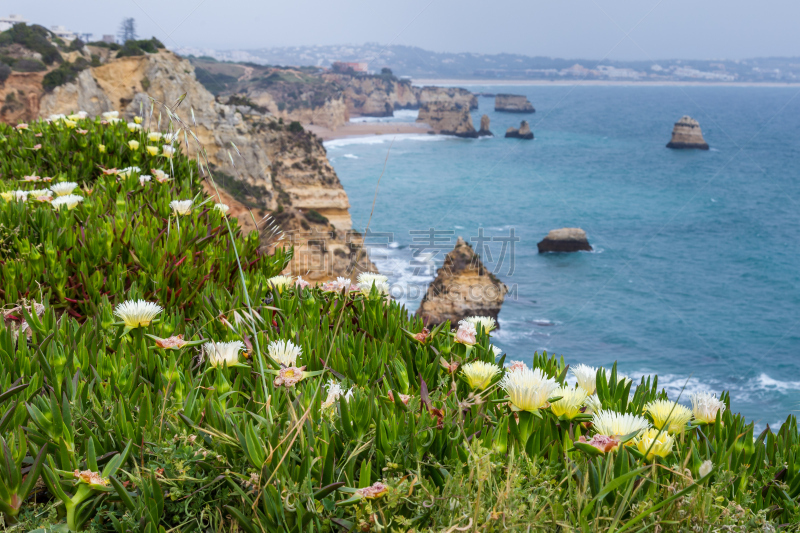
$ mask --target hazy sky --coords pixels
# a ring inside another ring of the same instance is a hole
[[[120,20],[128,15],[136,19],[140,36],[156,36],[170,47],[187,46],[223,49],[251,49],[260,47],[373,42],[412,45],[440,52],[505,52],[573,58],[612,59],[724,58],[735,59],[762,56],[800,56],[799,26],[800,0],[559,0],[399,0],[278,0],[1,0],[0,9],[47,26],[61,24],[74,31],[94,33],[96,39],[105,33],[116,33]]]

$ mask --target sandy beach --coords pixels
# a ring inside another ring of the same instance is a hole
[[[376,135],[405,134],[417,134],[431,132],[429,125],[423,123],[407,122],[394,122],[390,123],[372,122],[359,122],[357,123],[348,123],[334,130],[329,129],[318,125],[303,125],[306,129],[314,133],[324,141],[349,137]]]
[[[454,86],[463,87],[488,85],[493,86],[571,86],[575,85],[596,86],[699,86],[722,87],[800,87],[800,83],[739,82],[680,81],[638,81],[586,80],[516,80],[480,79],[412,79],[412,84],[418,86]]]

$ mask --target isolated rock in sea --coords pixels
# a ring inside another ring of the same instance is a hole
[[[540,242],[537,245],[539,253],[554,252],[565,252],[592,251],[592,248],[588,241],[585,231],[579,228],[563,228],[550,231],[546,237]]]
[[[502,112],[525,113],[534,113],[535,109],[525,95],[497,94],[495,97],[495,111]]]
[[[674,126],[671,141],[665,146],[675,149],[695,149],[708,150],[709,146],[704,139],[698,121],[688,116],[683,116]]]
[[[428,124],[436,134],[453,135],[461,137],[473,138],[478,136],[478,132],[475,131],[469,110],[469,106],[445,101],[434,101],[420,106],[417,122],[422,122]]]
[[[485,114],[481,116],[480,129],[478,132],[478,136],[494,136],[490,130],[490,119],[488,115]]]
[[[444,264],[438,271],[435,280],[430,284],[417,312],[428,324],[439,324],[449,320],[454,324],[465,317],[478,315],[497,318],[508,289],[500,280],[484,267],[479,255],[474,252],[471,246],[459,236],[455,248],[446,256]]]
[[[506,138],[514,138],[525,139],[529,140],[534,139],[534,135],[530,128],[528,122],[523,120],[520,125],[520,129],[516,129],[512,127],[508,128],[505,135]]]

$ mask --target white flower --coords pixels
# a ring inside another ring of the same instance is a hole
[[[580,364],[570,368],[571,371],[576,378],[579,386],[583,389],[590,395],[594,394],[596,390],[596,380],[597,368],[582,364]]]
[[[713,463],[711,460],[707,460],[703,462],[699,468],[699,473],[701,478],[705,477],[710,473],[713,468]]]
[[[159,132],[150,132],[147,134],[147,138],[149,142],[157,142],[162,139],[162,134]]]
[[[335,280],[327,282],[322,285],[322,290],[329,292],[339,292],[349,288],[351,284],[350,279],[340,276]]]
[[[512,411],[527,411],[532,412],[547,406],[547,400],[552,396],[552,392],[558,388],[558,384],[554,379],[545,377],[541,369],[532,370],[526,367],[520,370],[506,373],[500,383],[500,387],[504,389],[509,396]]]
[[[51,204],[54,208],[59,209],[64,206],[69,210],[73,209],[81,202],[85,200],[82,196],[70,194],[71,195],[61,196],[53,200]]]
[[[459,327],[456,333],[455,338],[455,342],[467,345],[472,345],[476,344],[476,337],[477,333],[474,325],[468,322],[462,321],[459,322]]]
[[[486,334],[497,328],[496,320],[494,318],[486,316],[471,316],[462,320],[472,324],[478,332],[482,326]]]
[[[214,209],[220,212],[224,215],[225,214],[230,210],[229,206],[223,203],[217,203],[214,205]]]
[[[380,294],[385,296],[389,295],[391,288],[387,281],[377,281],[377,280],[369,283],[365,283],[359,282],[358,287],[362,294],[367,296],[371,293],[373,288]]]
[[[590,414],[599,413],[603,408],[602,403],[597,395],[588,396],[584,404],[586,408],[585,414]]]
[[[185,200],[181,201],[175,200],[169,204],[175,215],[181,215],[183,216],[191,214],[193,205],[193,200]]]
[[[120,318],[128,328],[135,328],[148,326],[158,314],[162,312],[163,308],[157,304],[140,299],[135,301],[131,300],[126,301],[118,305],[114,310],[114,314]]]
[[[490,345],[490,347],[495,357],[499,357],[502,355],[503,351],[498,347],[494,345]]]
[[[117,172],[117,175],[123,177],[129,177],[134,173],[140,173],[141,171],[140,167],[136,166],[130,166],[125,168],[121,169]]]
[[[604,410],[593,414],[592,423],[595,430],[598,434],[613,437],[622,437],[634,432],[639,433],[651,426],[645,417],[629,414],[623,414],[612,411]]]
[[[49,197],[53,196],[53,192],[48,189],[35,189],[37,190],[32,190],[28,192],[29,198],[37,199],[40,197],[45,196]]]
[[[663,429],[674,434],[679,433],[684,430],[686,426],[692,417],[692,411],[684,406],[668,400],[655,400],[644,406],[644,412],[650,415],[653,421],[653,425],[658,429]]]
[[[565,387],[560,387],[552,393],[552,397],[561,397],[561,399],[551,403],[551,410],[556,416],[563,417],[567,420],[571,420],[581,414],[580,410],[587,398],[587,392],[581,388]]]
[[[159,183],[163,183],[169,180],[170,179],[169,175],[162,170],[158,169],[151,169],[152,174]]]
[[[280,364],[285,367],[295,367],[298,357],[302,355],[302,349],[289,340],[283,341],[272,341],[268,346],[268,352],[271,358]]]
[[[118,111],[108,111],[110,112],[106,112],[102,113],[102,116],[104,120],[116,119],[120,116]]]
[[[139,178],[140,184],[143,186],[146,182],[150,182],[151,180],[151,176],[147,175],[140,175]]]
[[[325,386],[327,390],[327,397],[320,407],[323,411],[329,408],[343,396],[349,401],[353,394],[353,388],[345,392],[340,383],[336,382],[334,379],[330,379]]]
[[[61,196],[70,195],[77,186],[78,188],[78,184],[74,182],[59,182],[61,183],[56,183],[50,186],[50,190],[57,196]]]
[[[21,202],[25,202],[27,200],[29,193],[28,191],[19,190],[15,190],[14,192],[13,190],[13,195],[14,199]]]
[[[87,118],[88,117],[88,113],[87,112],[82,110],[77,113],[69,115],[67,118],[74,121],[82,120]]]
[[[52,114],[46,119],[50,122],[56,122],[64,120],[67,118],[64,114]]]
[[[718,412],[722,413],[726,408],[725,403],[716,398],[716,396],[708,392],[701,392],[691,395],[692,406],[692,410],[695,420],[700,423],[706,424],[715,423]]]
[[[175,148],[171,146],[165,144],[162,148],[162,155],[163,155],[168,158],[172,158],[174,154],[175,150]]]
[[[494,364],[488,363],[481,361],[473,361],[462,366],[461,369],[469,385],[473,389],[483,390],[488,387],[495,376],[501,372],[500,367]]]
[[[278,275],[267,279],[267,284],[272,287],[278,289],[279,293],[282,293],[284,289],[290,287],[293,283],[292,276]]]
[[[295,285],[298,289],[302,290],[310,285],[310,283],[302,278],[302,276],[298,276],[296,280],[295,281]]]
[[[142,127],[141,125],[134,122],[132,122],[127,124],[127,126],[128,130],[132,133],[143,128]]]
[[[377,273],[363,272],[358,275],[357,281],[360,286],[364,285],[368,287],[375,283],[376,285],[379,284],[387,283],[389,279],[385,276]]]
[[[239,356],[239,352],[246,347],[241,341],[233,341],[231,342],[209,342],[204,344],[203,348],[209,360],[209,364],[216,367],[220,367],[227,363],[228,366],[238,362]]]
[[[173,133],[166,133],[162,135],[162,141],[167,144],[170,144],[179,138],[179,135],[182,130],[183,129],[179,129],[177,132]]]

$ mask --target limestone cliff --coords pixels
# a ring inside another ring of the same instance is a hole
[[[306,106],[287,106],[285,98],[280,94],[275,94],[271,92],[254,88],[247,91],[248,98],[258,106],[263,108],[276,117],[281,118],[287,123],[295,121],[305,124],[319,125],[329,129],[334,130],[349,121],[349,112],[343,94],[338,94],[318,103],[313,102]],[[307,95],[300,93],[299,97],[302,98]]]
[[[38,117],[39,101],[42,91],[43,72],[24,73],[20,72],[12,72],[4,84],[0,84],[0,121],[11,123],[27,122]]]
[[[473,138],[478,136],[478,132],[475,131],[468,106],[439,101],[434,101],[420,107],[417,122],[422,122],[427,124],[432,128],[435,133],[462,137]]]
[[[471,110],[478,109],[478,105],[477,96],[464,88],[446,87],[424,86],[426,87],[413,87],[417,99],[416,109],[432,102],[445,102],[465,106]]]
[[[332,259],[342,245],[347,248],[360,246],[360,235],[344,235],[351,226],[348,197],[327,158],[322,142],[312,133],[287,127],[276,117],[255,112],[250,107],[221,104],[197,81],[192,64],[166,51],[151,54],[115,59],[103,65],[83,70],[75,81],[61,86],[46,94],[40,87],[30,93],[39,95],[38,109],[30,109],[33,116],[46,116],[83,110],[94,116],[106,111],[119,110],[123,118],[130,120],[136,115],[145,115],[145,128],[156,129],[159,121],[157,106],[153,118],[147,117],[151,107],[150,97],[172,106],[185,95],[174,112],[191,128],[208,153],[210,165],[219,184],[246,209],[255,209],[257,221],[268,211],[296,210],[317,213],[311,217],[325,222],[325,232],[330,240],[323,245],[328,263],[340,268],[342,261]],[[296,223],[284,229],[289,237],[298,228]],[[8,79],[4,91],[17,90]],[[166,113],[161,113],[161,130],[167,123]],[[188,154],[193,157],[197,148],[190,143]],[[330,276],[343,275],[343,271],[332,270]],[[253,223],[241,217],[244,227]],[[229,153],[233,155],[236,166],[231,163]]]
[[[495,111],[500,112],[527,113],[532,113],[536,111],[525,95],[497,94],[495,97]]]
[[[439,324],[449,320],[453,323],[468,316],[489,316],[496,319],[509,288],[490,272],[486,270],[479,257],[468,244],[460,236],[455,247],[446,257],[444,264],[438,271],[436,279],[430,284],[417,312],[429,324]]]
[[[684,116],[674,125],[671,140],[667,145],[668,148],[681,149],[697,149],[708,150],[709,146],[704,139],[698,121],[688,116]]]
[[[522,121],[519,129],[514,128],[512,127],[508,128],[505,134],[505,138],[515,138],[529,140],[534,139],[534,135],[527,121]]]

